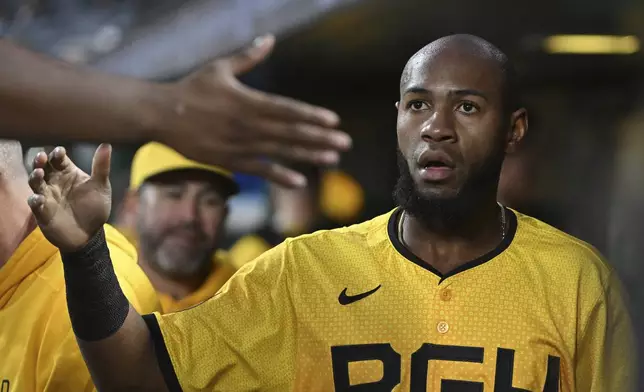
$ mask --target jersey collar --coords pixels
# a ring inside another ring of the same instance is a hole
[[[402,216],[402,208],[397,208],[390,216],[387,227],[388,236],[395,249],[405,258],[439,277],[441,282],[450,277],[483,264],[499,255],[509,247],[515,236],[517,229],[517,218],[515,212],[504,206],[502,207],[506,210],[507,222],[507,231],[506,235],[496,248],[481,256],[467,262],[446,274],[441,273],[429,264],[424,261],[405,246],[400,240],[398,236],[398,223]]]

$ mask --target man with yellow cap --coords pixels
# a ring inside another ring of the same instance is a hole
[[[135,154],[131,169],[130,189],[126,195],[118,222],[119,227],[138,248],[140,265],[146,273],[157,291],[164,312],[172,312],[185,309],[208,299],[234,274],[235,269],[228,261],[225,253],[217,249],[228,211],[227,199],[239,191],[231,173],[218,167],[205,165],[188,159],[167,146],[157,143],[149,143],[140,148]]]

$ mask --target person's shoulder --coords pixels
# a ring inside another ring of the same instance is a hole
[[[352,225],[328,230],[322,230],[292,238],[285,240],[283,245],[295,251],[315,251],[323,253],[330,252],[344,252],[354,248],[360,248],[369,247],[374,236],[386,239],[387,226],[393,211],[391,211],[366,221]]]
[[[535,218],[515,211],[517,217],[518,229],[515,238],[515,249],[538,260],[541,265],[551,266],[562,273],[567,272],[584,275],[598,279],[604,285],[608,282],[613,270],[601,253],[592,245],[584,241]]]
[[[328,230],[320,230],[309,234],[305,234],[297,237],[287,239],[285,242],[289,242],[295,246],[300,245],[305,245],[329,241],[348,241],[363,240],[372,233],[386,229],[389,219],[393,211],[377,216],[369,220],[364,221],[360,223]]]
[[[338,253],[352,252],[366,250],[372,246],[374,241],[386,239],[387,224],[392,211],[369,220],[353,225],[327,230],[320,230],[312,233],[286,239],[281,243],[266,251],[253,261],[243,266],[241,270],[261,264],[270,264],[287,262],[297,259],[298,265],[307,260],[335,259]]]
[[[109,249],[115,273],[124,292],[132,304],[139,312],[150,313],[159,309],[159,304],[157,294],[148,278],[138,264],[136,248],[131,244],[123,234],[113,227],[105,224],[104,228],[106,241]]]

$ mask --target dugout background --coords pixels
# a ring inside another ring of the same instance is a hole
[[[564,0],[494,1],[372,0],[356,1],[306,0],[202,1],[157,0],[153,2],[116,0],[7,0],[0,2],[0,33],[31,47],[77,63],[84,63],[110,71],[166,80],[175,79],[213,54],[228,52],[259,33],[277,29],[281,39],[271,60],[244,78],[251,85],[328,106],[342,114],[343,128],[353,135],[356,148],[344,157],[339,169],[356,180],[362,189],[362,209],[335,221],[327,216],[326,225],[349,224],[392,209],[390,193],[397,176],[395,161],[395,110],[399,75],[408,57],[424,44],[449,33],[470,33],[482,36],[502,48],[517,63],[524,85],[524,100],[530,112],[530,131],[521,151],[506,162],[500,197],[509,205],[531,214],[597,246],[609,259],[624,279],[634,309],[644,309],[644,150],[644,56],[641,50],[628,54],[550,54],[543,48],[546,37],[557,34],[605,34],[634,37],[644,46],[644,3],[640,0]],[[243,178],[246,192],[234,201],[230,227],[231,239],[270,221],[268,187],[260,180]],[[113,179],[117,198],[128,184],[129,160],[136,146],[117,146]],[[88,165],[93,147],[72,145],[75,158]],[[637,329],[644,341],[644,318],[634,311]]]

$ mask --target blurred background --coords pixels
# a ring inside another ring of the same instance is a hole
[[[270,60],[244,78],[245,82],[258,88],[295,97],[336,110],[342,116],[343,128],[353,136],[355,146],[338,167],[327,171],[306,170],[314,185],[306,191],[284,191],[252,177],[238,176],[243,192],[232,201],[227,245],[246,233],[269,229],[285,235],[350,224],[392,209],[391,191],[397,177],[395,158],[395,108],[400,73],[408,57],[428,42],[451,33],[475,33],[500,47],[516,62],[524,85],[523,99],[530,113],[530,131],[520,151],[506,160],[499,197],[503,202],[593,244],[606,255],[623,279],[631,301],[638,330],[643,332],[644,282],[644,66],[644,3],[640,0],[477,1],[365,0],[227,0],[191,1],[169,0],[3,0],[0,4],[0,33],[36,50],[111,72],[170,82],[214,56],[228,53],[251,41],[254,36],[267,32],[277,33],[279,42]],[[130,161],[137,146],[117,146],[114,163],[115,211],[128,182]],[[76,161],[88,166],[94,146],[69,145]]]

